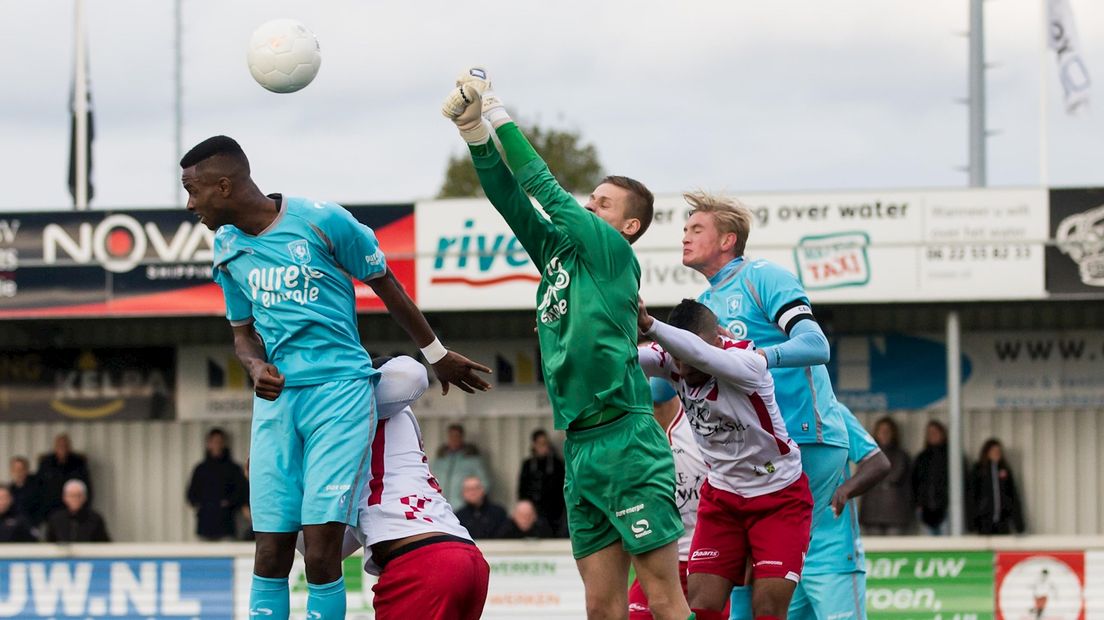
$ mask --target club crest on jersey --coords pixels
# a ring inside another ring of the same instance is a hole
[[[309,246],[307,240],[297,240],[288,244],[288,249],[292,259],[296,263],[300,265],[306,265],[310,263],[311,257]]]
[[[727,298],[727,313],[731,316],[739,315],[741,308],[743,295],[732,295]]]

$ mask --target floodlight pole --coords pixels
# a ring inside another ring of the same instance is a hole
[[[74,159],[75,170],[74,207],[77,211],[88,210],[88,103],[86,41],[84,0],[75,0],[75,48],[74,89],[73,96],[75,132]]]

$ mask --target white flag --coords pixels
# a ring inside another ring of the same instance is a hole
[[[1059,69],[1059,77],[1064,93],[1065,108],[1068,114],[1076,114],[1080,109],[1088,107],[1091,82],[1082,54],[1069,0],[1047,0],[1047,34],[1049,47],[1056,52]]]

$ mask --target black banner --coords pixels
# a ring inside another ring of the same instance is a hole
[[[1052,296],[1104,296],[1104,187],[1050,190],[1050,235],[1056,244],[1046,249],[1046,288]]]
[[[123,419],[170,419],[175,417],[175,374],[176,354],[172,347],[112,349],[52,349],[0,352],[0,422]]]
[[[213,234],[185,209],[106,212],[44,212],[0,216],[0,318],[68,316],[137,316],[218,315],[224,312],[222,292],[211,280]],[[348,208],[359,221],[375,229],[385,252],[413,252],[413,205],[385,205]],[[389,260],[392,269],[409,290],[413,285],[413,258]],[[359,310],[375,308],[370,302],[358,303]]]

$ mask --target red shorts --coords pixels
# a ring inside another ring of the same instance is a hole
[[[707,479],[701,488],[696,529],[692,540],[688,572],[719,575],[740,586],[745,583],[748,556],[753,560],[753,574],[756,579],[771,578],[784,578],[795,582],[799,581],[805,554],[808,549],[813,502],[806,477],[803,473],[798,480],[781,490],[757,497],[747,498],[712,487]]]
[[[380,620],[393,620],[415,618],[430,620],[478,620],[482,614],[487,595],[490,568],[476,545],[457,542],[437,542],[403,553],[387,562],[378,582],[373,587],[375,617]]]

